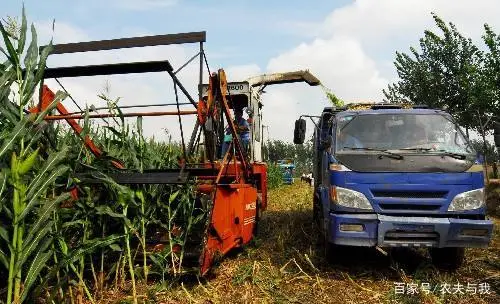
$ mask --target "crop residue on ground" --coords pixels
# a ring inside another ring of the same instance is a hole
[[[291,186],[282,186],[270,192],[268,210],[264,212],[259,228],[258,236],[253,245],[227,256],[216,267],[210,277],[202,280],[190,279],[167,286],[150,285],[141,287],[151,303],[336,303],[500,303],[500,232],[498,228],[499,220],[495,219],[496,229],[493,241],[487,249],[466,249],[466,264],[456,273],[440,272],[432,266],[426,252],[411,250],[400,250],[387,257],[375,250],[359,248],[345,249],[334,263],[326,261],[317,240],[317,233],[312,221],[312,189],[303,183],[297,182]],[[415,294],[409,294],[408,288],[401,294],[400,286],[418,287]],[[479,289],[480,283],[486,283],[489,288],[488,292]],[[475,293],[464,288],[468,285],[476,287]],[[457,283],[462,285],[463,289],[456,290]],[[430,292],[421,288],[427,286],[431,288]],[[116,299],[120,295],[114,295],[109,298]]]

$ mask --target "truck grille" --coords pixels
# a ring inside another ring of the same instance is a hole
[[[383,190],[372,190],[373,197],[388,198],[398,198],[409,199],[413,198],[418,199],[439,199],[446,198],[448,191],[405,191]]]
[[[441,206],[439,205],[417,204],[411,203],[413,204],[392,204],[382,203],[378,205],[380,206],[380,208],[387,211],[391,210],[398,211],[404,211],[408,210],[417,211],[435,211],[439,210]]]
[[[396,230],[386,231],[384,241],[394,245],[398,245],[421,246],[419,245],[428,246],[432,246],[438,244],[439,240],[439,234],[435,232],[416,232],[414,231],[408,232]]]

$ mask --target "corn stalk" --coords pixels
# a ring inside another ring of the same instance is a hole
[[[3,179],[1,191],[6,193],[7,198],[2,204],[2,212],[6,214],[9,221],[3,224],[0,241],[7,242],[9,253],[1,252],[0,260],[4,262],[8,259],[7,303],[21,303],[25,301],[33,285],[44,268],[45,264],[52,255],[52,238],[50,234],[52,226],[51,216],[60,203],[70,196],[64,194],[54,197],[49,190],[57,178],[64,175],[69,169],[60,163],[68,149],[42,156],[38,145],[47,126],[42,119],[64,95],[58,92],[55,99],[47,109],[37,115],[33,114],[28,115],[24,114],[24,107],[29,103],[42,76],[50,46],[39,55],[35,27],[31,27],[32,39],[22,63],[20,54],[23,54],[26,40],[27,22],[23,8],[22,22],[18,38],[6,31],[0,21],[0,29],[5,47],[0,50],[8,59],[2,66],[0,81],[0,112],[3,116],[2,123],[3,130],[0,139],[0,162]],[[17,89],[15,102],[11,100],[11,88]],[[10,157],[10,162],[5,161]],[[11,163],[7,168],[6,163]]]
[[[179,144],[170,140],[166,143],[143,139],[141,118],[137,118],[137,132],[121,116],[103,128],[92,123],[87,117],[84,121],[84,135],[89,135],[100,147],[106,147],[107,156],[98,160],[86,150],[81,140],[67,128],[56,128],[42,120],[65,95],[59,92],[50,106],[40,114],[27,114],[26,109],[31,102],[42,77],[51,44],[39,54],[35,28],[31,27],[32,40],[25,50],[27,23],[23,8],[23,16],[19,30],[6,30],[0,22],[0,29],[4,43],[0,51],[0,265],[8,274],[5,284],[0,281],[0,289],[6,289],[6,304],[29,302],[43,290],[46,294],[55,291],[46,302],[50,303],[54,296],[75,298],[75,286],[83,290],[82,296],[93,303],[92,282],[95,290],[102,292],[105,282],[104,272],[115,277],[115,282],[130,277],[134,302],[137,302],[136,275],[134,268],[135,257],[130,250],[134,246],[142,249],[144,278],[147,283],[149,274],[160,274],[165,279],[167,269],[178,275],[182,273],[185,246],[193,228],[202,221],[204,211],[196,209],[191,185],[184,187],[157,185],[123,187],[106,177],[106,173],[113,170],[108,158],[117,158],[123,161],[127,168],[141,172],[147,169],[170,168],[176,164],[176,157],[181,152]],[[155,255],[148,256],[146,243],[151,228],[162,229],[170,234],[168,250],[162,253],[162,257]],[[105,187],[90,186],[70,177],[76,169],[99,173]],[[67,188],[75,186],[87,196],[68,202]],[[103,95],[114,113],[121,114],[117,99],[111,99]],[[93,268],[97,252],[100,261],[99,270]],[[62,201],[71,208],[58,208]],[[149,256],[153,262],[153,268],[147,265]],[[7,60],[1,63],[2,53]],[[93,276],[87,276],[89,267]]]

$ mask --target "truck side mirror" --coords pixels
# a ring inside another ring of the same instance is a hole
[[[498,121],[494,123],[494,138],[495,146],[500,149],[500,121]]]
[[[299,119],[295,121],[294,136],[294,144],[303,144],[305,139],[306,127],[306,121],[303,119],[299,118]]]

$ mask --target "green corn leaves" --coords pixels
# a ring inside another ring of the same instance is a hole
[[[0,24],[0,31],[4,40],[5,45],[7,49],[7,53],[3,48],[1,50],[8,59],[12,64],[12,65],[17,66],[19,65],[19,56],[20,56],[14,47],[11,40],[11,35],[7,32],[2,23],[1,21]]]
[[[22,21],[21,25],[20,36],[18,42],[17,54],[22,54],[22,52],[23,52],[26,40],[26,35],[27,21],[26,17],[24,4],[23,3],[22,14]]]
[[[42,270],[45,266],[48,260],[52,254],[51,252],[37,252],[29,268],[27,277],[26,278],[23,291],[21,295],[20,302],[24,302],[28,296],[30,291],[34,284],[36,279]]]
[[[26,45],[27,22],[24,9],[23,13],[19,37],[11,35],[0,22],[0,28],[4,46],[0,49],[7,57],[8,61],[0,65],[0,212],[0,266],[8,270],[6,299],[0,299],[1,302],[20,303],[27,301],[34,285],[42,273],[46,272],[47,262],[54,254],[52,245],[54,224],[52,218],[61,203],[69,199],[69,194],[57,190],[57,181],[67,173],[69,168],[62,164],[69,150],[65,147],[59,151],[45,151],[43,134],[46,124],[43,119],[65,95],[59,92],[49,108],[38,114],[26,114],[24,108],[32,98],[36,88],[42,78],[46,60],[50,48],[45,49],[39,56],[38,52],[37,35],[34,26],[31,27],[31,41],[25,55],[24,60],[20,60]],[[18,92],[12,92],[12,88],[16,88]],[[8,253],[3,249],[8,248]]]
[[[76,294],[82,294],[91,301],[99,297],[99,287],[114,283],[116,288],[124,281],[135,283],[136,277],[147,281],[148,274],[165,280],[167,273],[181,274],[183,257],[188,238],[195,230],[204,231],[205,210],[196,210],[193,186],[147,185],[119,185],[105,174],[117,171],[109,164],[112,159],[120,159],[130,171],[141,172],[148,169],[172,168],[177,164],[176,156],[181,152],[179,144],[171,141],[164,143],[144,139],[142,117],[138,117],[134,127],[128,124],[117,104],[119,99],[105,99],[119,117],[104,128],[97,126],[86,114],[85,131],[108,155],[98,159],[86,150],[81,139],[63,127],[59,128],[44,119],[67,95],[59,91],[48,108],[37,114],[26,113],[26,106],[34,96],[42,78],[48,56],[52,48],[51,43],[39,53],[36,30],[32,25],[30,29],[23,10],[20,35],[15,39],[1,25],[0,29],[4,42],[1,50],[9,60],[0,64],[0,267],[10,273],[6,289],[7,298],[0,298],[0,302],[31,303],[35,298],[44,300],[47,291],[57,293],[49,295],[56,302],[61,302]],[[149,244],[159,236],[169,235],[166,248],[161,254],[152,254]],[[86,179],[77,180],[72,175],[83,170],[102,184],[87,183]],[[79,197],[69,197],[68,187],[76,187]],[[31,30],[31,41],[27,41],[27,30]]]
[[[38,155],[39,150],[38,148],[30,154],[25,160],[19,163],[19,167],[17,168],[18,172],[19,175],[23,175],[27,173],[33,166],[36,160]]]

